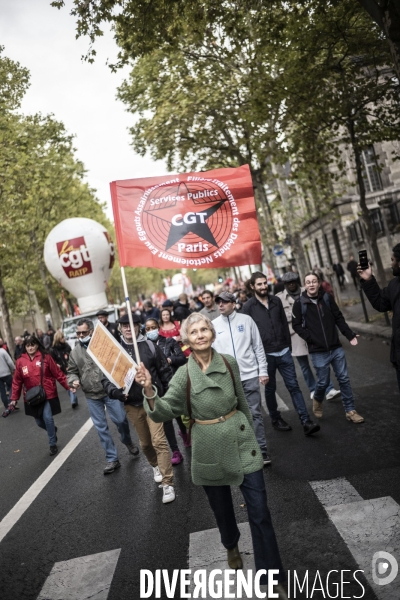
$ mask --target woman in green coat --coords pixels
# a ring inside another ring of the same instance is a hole
[[[164,422],[182,414],[190,417],[194,422],[192,432],[192,477],[194,484],[203,486],[215,516],[223,544],[227,550],[229,567],[235,569],[243,568],[238,546],[240,536],[235,517],[230,486],[239,485],[246,504],[252,536],[256,569],[277,569],[280,585],[274,588],[282,600],[288,597],[281,583],[285,578],[268,506],[263,473],[263,459],[254,433],[252,417],[242,388],[237,363],[233,357],[217,353],[211,346],[215,338],[215,329],[207,316],[193,312],[184,322],[181,329],[181,338],[193,349],[187,365],[180,367],[170,383],[167,392],[161,399],[152,383],[151,376],[142,363],[136,372],[136,382],[143,386],[144,406],[150,418],[156,422]],[[267,575],[260,578],[260,584],[267,584]]]

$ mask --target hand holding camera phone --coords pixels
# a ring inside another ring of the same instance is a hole
[[[367,255],[367,251],[365,250],[361,250],[358,252],[359,256],[359,263],[362,270],[365,270],[369,268],[369,261]]]

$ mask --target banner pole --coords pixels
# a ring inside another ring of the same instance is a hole
[[[132,332],[133,344],[138,365],[140,367],[140,357],[135,331],[133,322],[131,306],[129,297],[124,267],[121,266],[121,275],[122,279],[125,298],[130,327]]]

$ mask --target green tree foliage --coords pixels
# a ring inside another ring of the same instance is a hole
[[[155,158],[166,158],[171,169],[204,168],[250,163],[264,221],[268,218],[263,192],[264,183],[275,184],[282,203],[279,209],[287,223],[290,218],[290,235],[297,233],[299,224],[286,184],[283,166],[289,158],[292,166],[291,178],[305,195],[310,217],[328,212],[334,203],[333,181],[345,177],[348,166],[343,159],[343,148],[347,147],[352,156],[360,198],[360,210],[372,247],[379,277],[384,282],[384,271],[366,202],[360,155],[364,148],[375,143],[399,138],[399,84],[391,69],[394,55],[381,31],[361,6],[379,5],[382,19],[394,24],[386,8],[373,1],[302,0],[294,2],[251,0],[151,0],[113,0],[74,0],[72,13],[77,19],[77,35],[89,35],[92,44],[101,32],[102,22],[112,22],[120,52],[119,63],[134,62],[131,78],[120,90],[120,97],[140,118],[132,130],[134,148],[140,153],[150,150]],[[61,8],[63,1],[52,3]],[[336,176],[331,168],[335,162]]]

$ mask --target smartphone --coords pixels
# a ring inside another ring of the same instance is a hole
[[[364,270],[368,269],[370,265],[369,266],[369,261],[367,257],[367,252],[366,250],[362,250],[358,252],[359,256],[359,261],[361,269]]]

